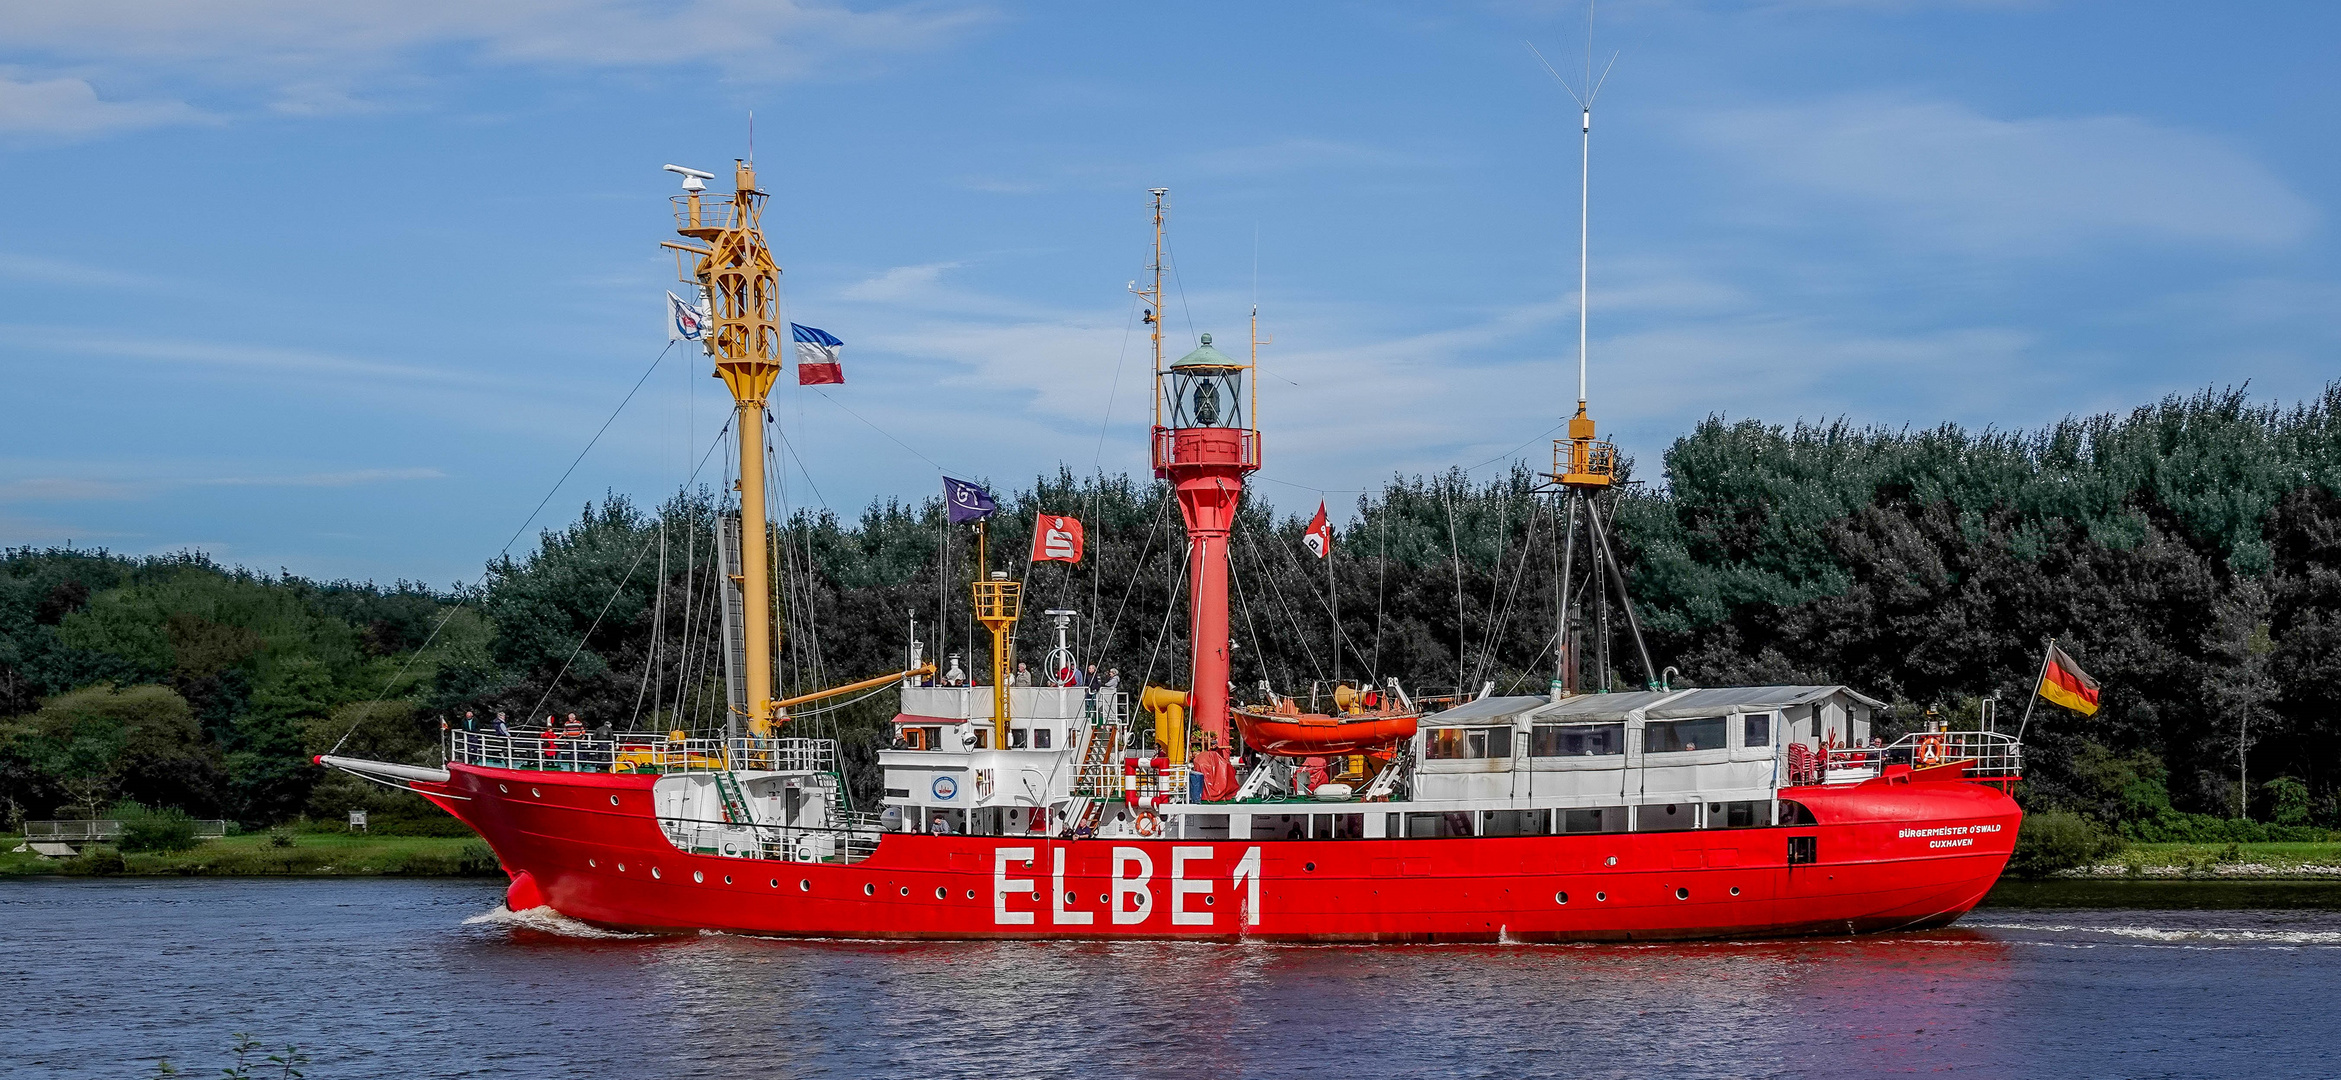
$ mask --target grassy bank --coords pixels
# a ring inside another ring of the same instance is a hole
[[[2202,843],[2132,843],[2107,863],[2081,871],[2076,875],[2092,878],[2125,877],[2168,878],[2225,878],[2248,879],[2319,877],[2341,878],[2341,842]]]
[[[13,850],[24,838],[16,836],[0,837],[0,877],[47,874],[151,876],[501,876],[490,848],[475,838],[387,836],[325,832],[245,833],[202,843],[188,851],[122,853],[119,869],[114,868],[106,847],[77,845],[87,858],[52,859]]]

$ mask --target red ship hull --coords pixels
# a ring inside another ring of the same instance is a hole
[[[1823,822],[1808,826],[1525,837],[1372,840],[1134,841],[887,834],[869,859],[851,864],[741,859],[688,853],[671,845],[652,812],[649,776],[502,770],[453,765],[448,783],[417,785],[486,838],[514,878],[513,895],[598,926],[643,931],[718,931],[777,936],[931,939],[1024,938],[1171,938],[1329,942],[1666,940],[1874,932],[1942,926],[1973,908],[1996,882],[2010,854],[2021,816],[2015,802],[1996,787],[1968,782],[1885,781],[1783,790]],[[1814,862],[1789,865],[1790,837],[1814,837]]]

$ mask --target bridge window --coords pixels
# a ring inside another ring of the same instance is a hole
[[[1772,747],[1773,716],[1769,713],[1748,714],[1743,717],[1743,745],[1747,747]]]
[[[1587,724],[1583,725],[1536,725],[1531,730],[1531,756],[1540,758],[1616,755],[1624,752],[1623,724]]]
[[[1488,811],[1486,815],[1484,836],[1534,836],[1547,835],[1550,831],[1551,810],[1510,810]]]
[[[1312,838],[1322,840],[1330,839],[1343,840],[1364,838],[1364,814],[1313,814],[1311,830]]]
[[[1725,719],[1721,717],[1649,722],[1644,727],[1644,753],[1685,752],[1703,750],[1717,750],[1725,748]]]
[[[1406,838],[1433,838],[1468,837],[1474,834],[1472,813],[1467,811],[1458,812],[1414,813],[1406,814]]]
[[[1765,801],[1733,801],[1708,803],[1707,827],[1712,829],[1760,827],[1769,825],[1770,802]]]
[[[1426,758],[1434,760],[1508,758],[1512,756],[1512,729],[1508,727],[1452,727],[1431,729],[1426,735]]]
[[[1045,728],[1034,728],[1032,736],[1034,748],[1043,750],[1050,749],[1052,745],[1052,730]]]
[[[1622,831],[1626,811],[1621,807],[1606,808],[1572,809],[1560,811],[1562,831],[1569,834],[1613,832]]]

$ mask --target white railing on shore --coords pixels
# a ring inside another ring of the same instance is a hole
[[[66,820],[27,820],[24,834],[26,841],[57,842],[81,842],[114,841],[121,839],[124,831],[123,821],[114,819],[70,819]],[[222,820],[199,820],[194,820],[195,836],[200,839],[216,839],[226,837],[229,822]]]
[[[729,742],[713,738],[674,738],[668,735],[627,733],[605,739],[589,736],[577,738],[516,735],[455,731],[449,733],[447,761],[482,767],[580,772],[676,773],[753,770],[788,772],[835,772],[838,768],[836,740],[824,739],[742,737]]]

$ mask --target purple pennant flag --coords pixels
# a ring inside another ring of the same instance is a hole
[[[960,524],[982,519],[995,511],[996,505],[992,497],[979,485],[945,476],[943,480],[949,523]]]

